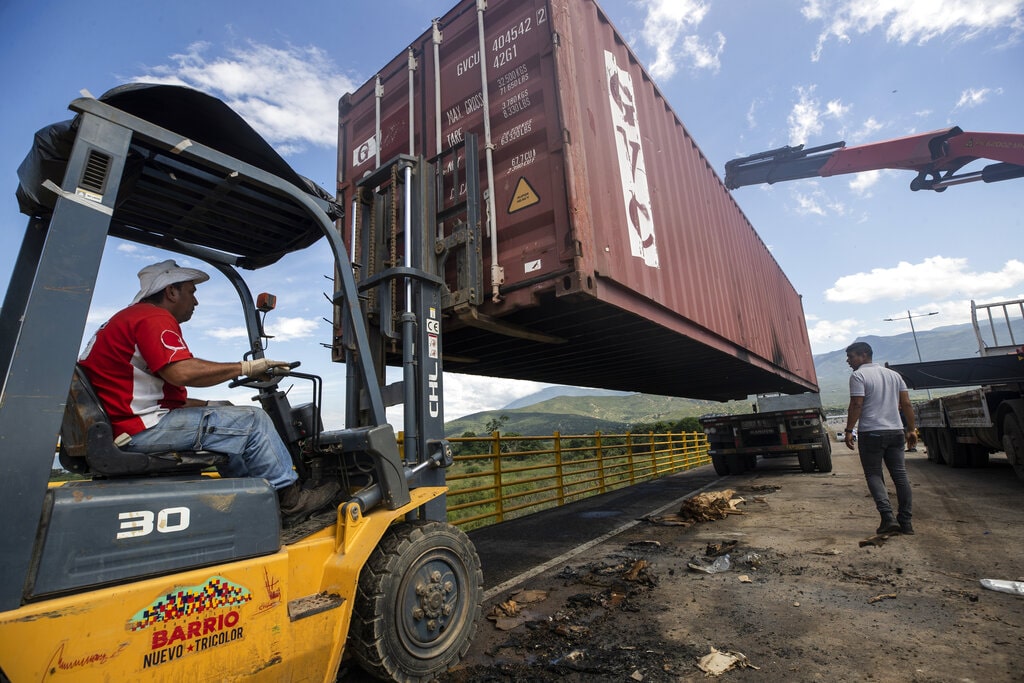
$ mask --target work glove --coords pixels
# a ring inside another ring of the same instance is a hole
[[[260,359],[246,360],[241,360],[241,376],[256,377],[265,375],[270,368],[275,367],[288,367],[290,363],[283,361],[278,361],[265,358]]]

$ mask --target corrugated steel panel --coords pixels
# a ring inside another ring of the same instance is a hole
[[[464,0],[439,21],[444,33],[435,63],[432,31],[410,45],[414,59],[412,108],[409,96],[409,55],[401,54],[380,72],[380,136],[377,144],[376,80],[342,99],[339,135],[339,194],[347,202],[354,181],[374,168],[377,151],[382,161],[401,153],[431,155],[461,139],[465,132],[484,133],[481,69],[486,69],[493,153],[494,197],[499,263],[505,270],[498,303],[488,298],[478,309],[485,316],[565,340],[561,345],[515,338],[450,316],[445,327],[446,370],[680,396],[723,399],[770,391],[802,392],[817,386],[800,298],[665,99],[596,3],[591,0],[489,0],[483,19],[486,46],[480,51],[476,2]],[[439,74],[440,108],[435,107],[435,73]],[[410,145],[410,111],[415,131]]]

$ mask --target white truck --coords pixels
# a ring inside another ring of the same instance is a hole
[[[1020,479],[1024,480],[1024,299],[980,304],[971,301],[973,325],[979,346],[979,357],[888,366],[903,376],[911,389],[973,387],[965,391],[915,404],[916,425],[928,451],[928,459],[955,467],[986,466],[991,453],[1003,451]]]
[[[716,472],[721,475],[740,474],[756,466],[758,454],[765,457],[796,456],[803,472],[828,472],[832,470],[831,447],[820,397],[816,392],[792,395],[771,395],[759,396],[753,413],[737,415],[704,415],[700,421],[709,443],[709,454]]]

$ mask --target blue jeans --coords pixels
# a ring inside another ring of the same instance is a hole
[[[156,425],[134,435],[130,443],[122,449],[141,453],[182,450],[190,451],[205,450],[227,454],[229,459],[228,463],[217,468],[223,477],[250,477],[266,479],[277,491],[297,481],[290,453],[279,436],[269,415],[260,408],[247,406],[227,406],[223,407],[195,407],[175,409],[164,415]]]
[[[911,521],[912,511],[912,497],[911,486],[905,466],[905,434],[899,430],[886,430],[882,431],[860,432],[858,436],[860,459],[870,493],[875,502],[878,512],[884,515],[891,515],[893,511],[884,480],[882,468],[883,461],[888,470],[896,489],[899,511],[897,517],[899,521],[905,523]]]

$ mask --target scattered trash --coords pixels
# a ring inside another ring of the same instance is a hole
[[[745,502],[742,498],[734,497],[734,490],[728,489],[722,491],[701,493],[684,501],[679,509],[679,516],[685,519],[691,519],[695,521],[710,521],[718,519],[723,519],[730,514],[745,514],[736,509],[739,504]]]
[[[836,549],[825,549],[819,550],[810,551],[811,554],[819,555],[824,556],[836,556],[842,554],[840,550]]]
[[[736,667],[759,670],[759,668],[751,664],[745,655],[738,652],[720,651],[711,646],[711,652],[698,660],[697,666],[706,673],[713,676],[718,676]]]
[[[742,583],[753,583],[752,579],[747,575],[744,574],[739,576],[739,581]]]
[[[637,581],[640,575],[648,566],[648,561],[641,559],[637,559],[632,566],[623,576],[623,578],[628,581]]]
[[[637,549],[660,550],[662,549],[662,545],[659,541],[653,540],[643,540],[629,543],[628,547]]]
[[[552,664],[558,665],[564,662],[575,663],[585,658],[585,654],[583,650],[575,649],[564,656],[554,660]]]
[[[557,577],[561,579],[571,580],[578,579],[580,575],[579,571],[577,569],[570,566],[565,566],[559,573]]]
[[[696,523],[723,519],[731,514],[747,514],[735,508],[740,504],[745,502],[744,498],[734,497],[734,490],[727,489],[722,491],[701,493],[686,500],[682,504],[677,514],[673,515],[643,517],[643,521],[670,526],[689,526]]]
[[[734,549],[738,542],[736,539],[722,542],[707,544],[705,550],[705,556],[710,557],[717,557],[729,553]]]
[[[981,579],[980,582],[982,586],[988,589],[1001,592],[1019,595],[1024,595],[1024,581],[997,580],[989,579]]]
[[[759,553],[753,552],[749,552],[739,559],[739,563],[752,568],[757,569],[762,566],[762,557]]]
[[[556,625],[553,629],[554,632],[565,637],[578,637],[588,635],[589,631],[587,627],[578,625],[561,623]]]
[[[520,605],[535,603],[545,600],[548,592],[540,590],[527,590],[523,589],[513,593],[509,599],[493,606],[486,618],[494,622],[497,629],[505,631],[511,630],[536,618],[527,614],[520,609]]]
[[[635,670],[631,675],[631,679],[637,681],[641,681],[645,680],[643,675],[639,670]]]
[[[873,597],[868,600],[868,603],[875,603],[887,599],[897,599],[897,593],[887,593],[885,594],[880,594]]]
[[[881,547],[885,542],[885,541],[893,536],[898,535],[895,533],[887,533],[883,534],[878,534],[870,537],[859,542],[859,547],[872,546]]]
[[[731,561],[730,556],[726,554],[709,563],[703,559],[695,557],[690,560],[686,565],[692,570],[708,574],[714,574],[731,570]]]
[[[510,595],[510,600],[520,604],[529,604],[546,600],[548,595],[546,590],[532,590],[522,589],[514,592]]]

